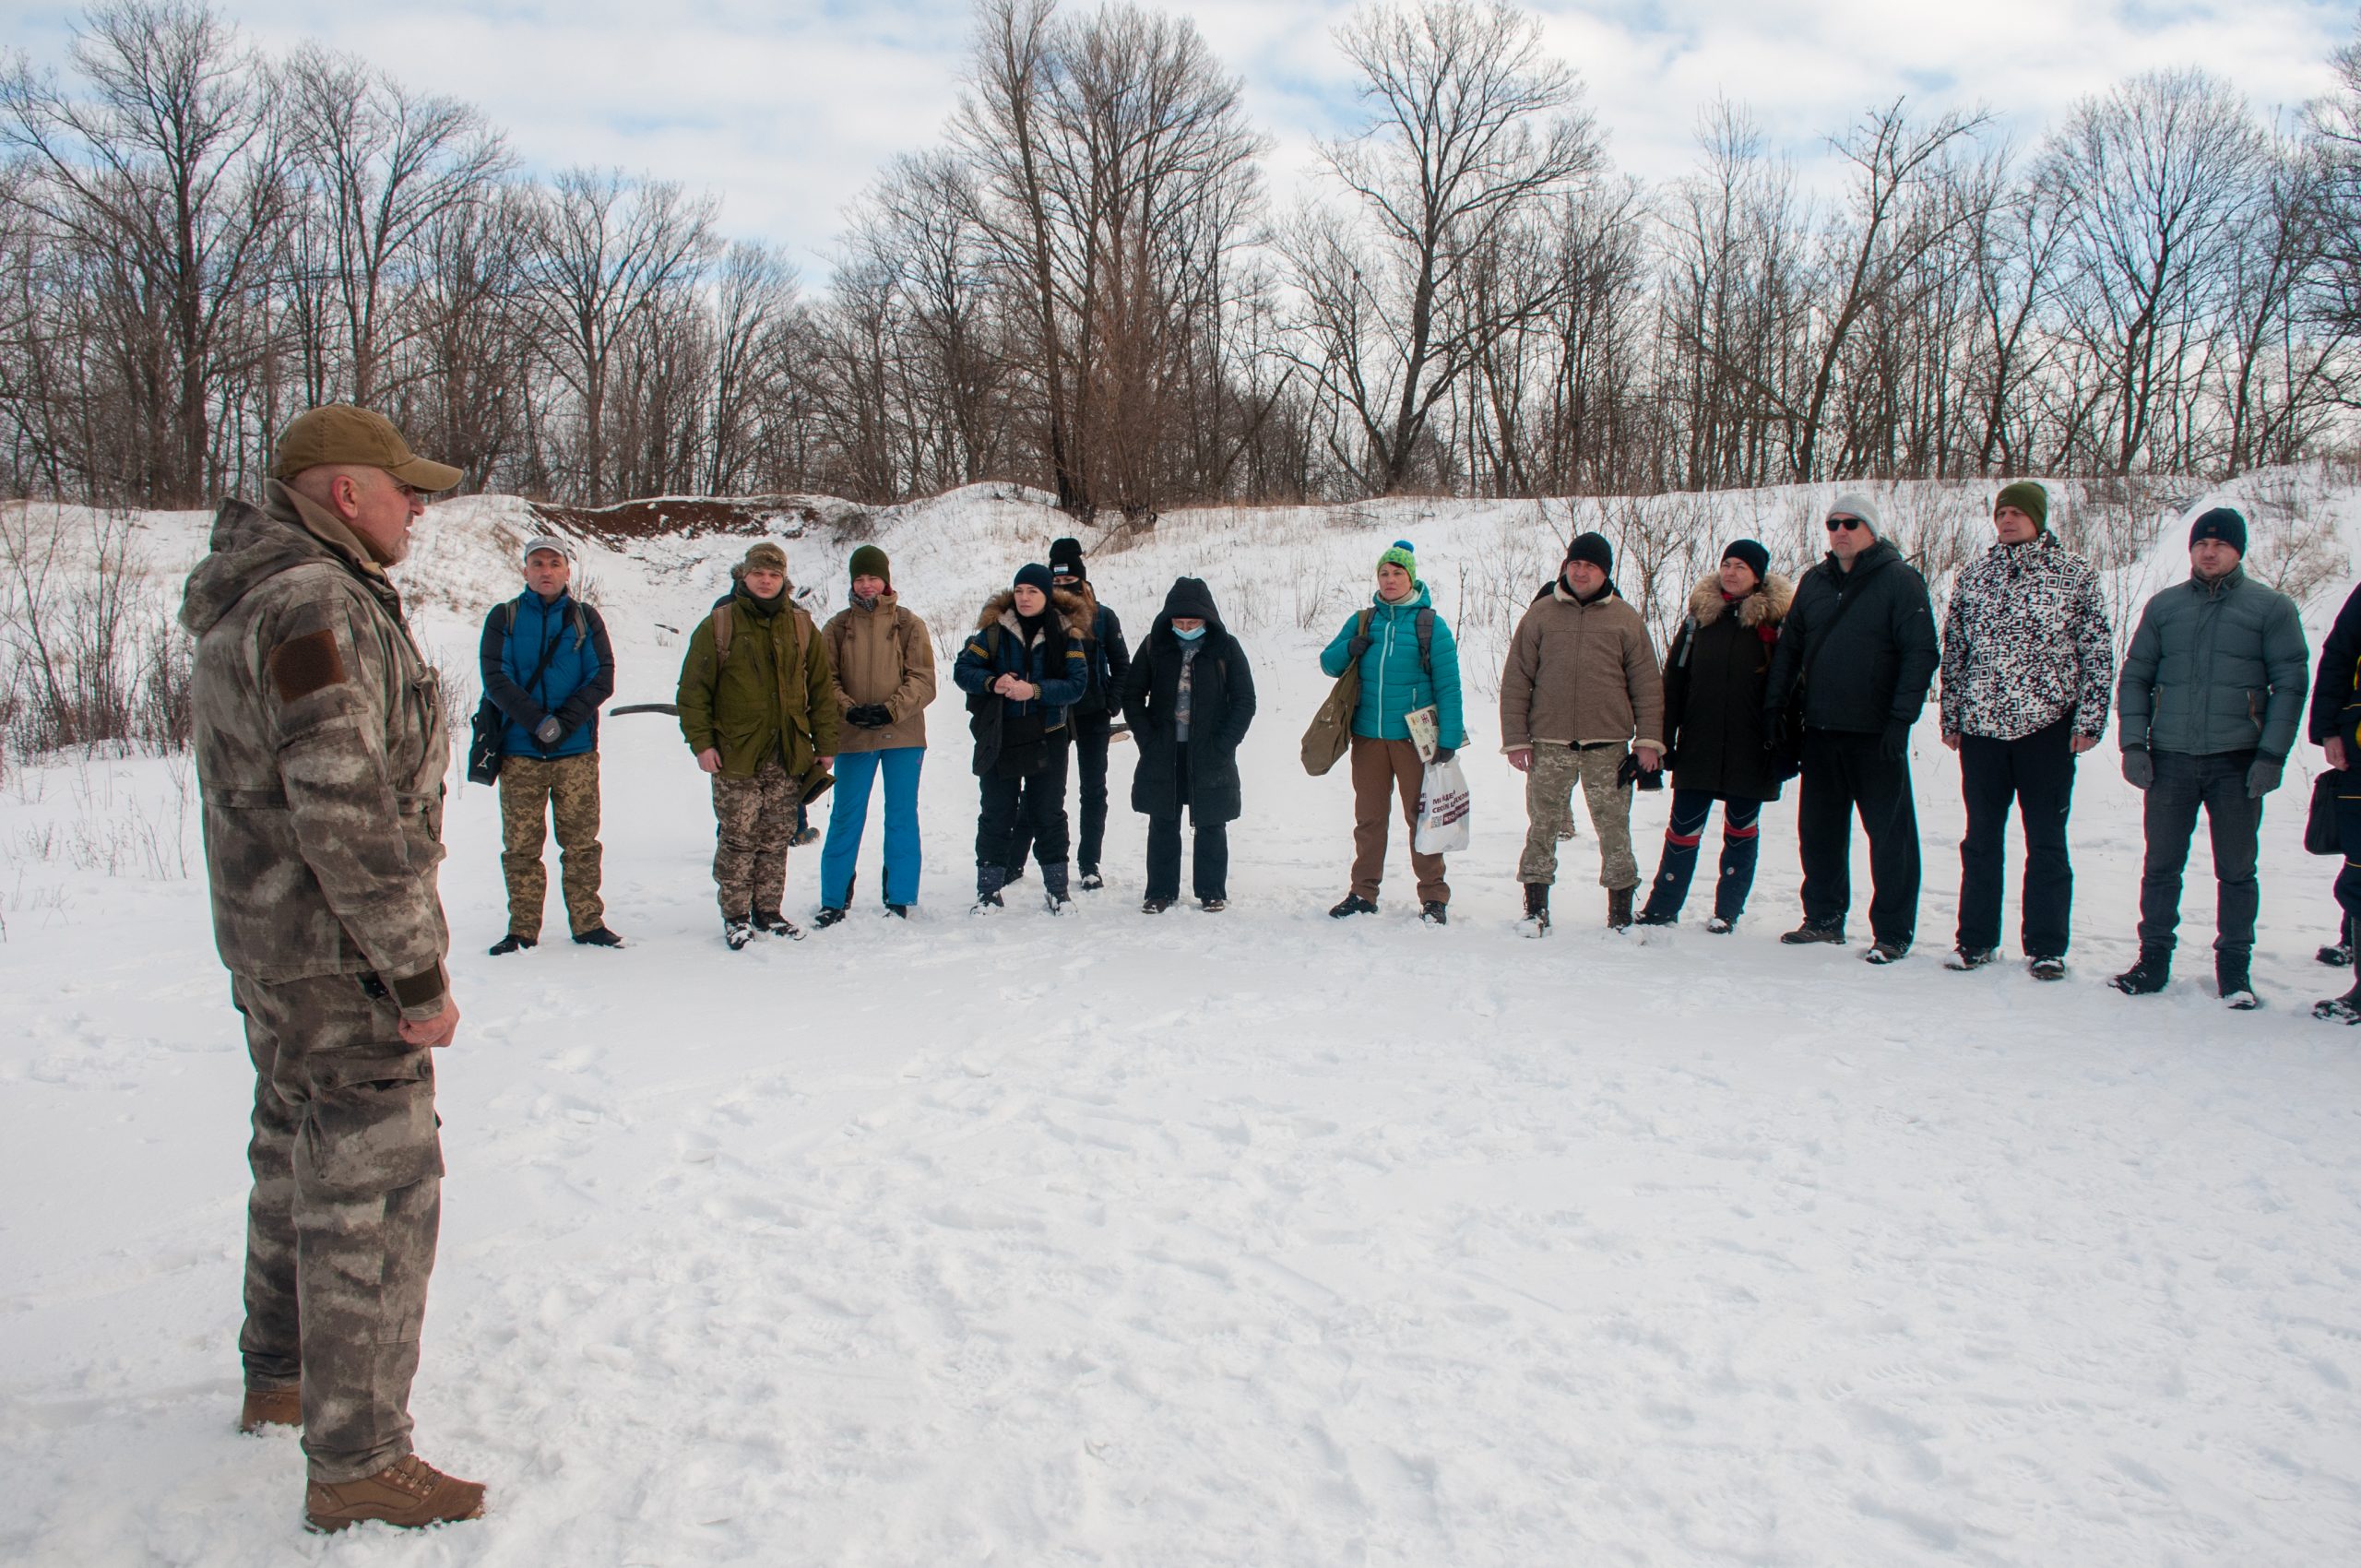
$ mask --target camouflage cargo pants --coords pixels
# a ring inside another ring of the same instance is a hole
[[[543,855],[545,822],[553,819],[562,861],[561,881],[571,932],[578,934],[602,926],[599,765],[597,752],[551,760],[509,755],[502,760],[498,780],[504,828],[503,868],[507,886],[509,932],[536,939],[540,930],[547,884]]]
[[[1572,836],[1572,792],[1579,785],[1601,850],[1600,886],[1614,890],[1636,886],[1641,879],[1629,829],[1632,787],[1617,783],[1617,775],[1629,748],[1613,743],[1584,749],[1545,742],[1536,742],[1526,784],[1528,834],[1519,863],[1518,880],[1521,884],[1548,885],[1556,879],[1558,839]]]
[[[746,918],[753,908],[777,912],[782,907],[787,850],[796,833],[801,785],[776,757],[765,759],[752,778],[734,778],[717,773],[711,780],[717,825],[717,849],[713,867],[720,910],[725,920]]]
[[[373,978],[339,974],[271,985],[232,975],[233,1001],[243,1016],[255,1079],[248,1154],[251,1176],[241,1349],[249,1390],[303,1389],[303,1446],[313,1480],[341,1483],[373,1474],[410,1452],[408,1399],[418,1364],[426,1290],[436,1248],[442,1163],[430,1051],[400,1040],[397,1006]]]

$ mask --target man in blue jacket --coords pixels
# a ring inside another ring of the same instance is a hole
[[[2258,849],[2263,798],[2278,787],[2303,716],[2308,656],[2297,608],[2290,598],[2249,578],[2242,570],[2248,527],[2239,512],[2218,506],[2198,517],[2189,534],[2190,577],[2148,600],[2124,661],[2118,696],[2123,777],[2145,794],[2139,961],[2110,983],[2129,995],[2153,994],[2168,984],[2187,859],[2201,804],[2208,818],[2218,892],[2215,964],[2218,994],[2234,1010],[2257,1007],[2249,967],[2259,906]]]
[[[508,932],[488,951],[497,956],[537,945],[548,881],[542,860],[546,822],[553,817],[562,860],[562,885],[574,942],[584,945],[620,947],[622,940],[603,923],[597,710],[613,694],[614,664],[608,632],[597,610],[570,595],[572,549],[564,540],[545,536],[528,540],[522,553],[525,592],[491,609],[482,630],[479,654],[484,693],[504,718],[498,780],[504,825],[503,865],[509,900]]]

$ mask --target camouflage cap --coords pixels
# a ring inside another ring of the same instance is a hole
[[[740,568],[742,573],[758,570],[772,570],[785,573],[789,567],[784,549],[773,541],[764,540],[756,543],[749,548]]]
[[[269,476],[284,481],[311,468],[335,463],[383,469],[399,482],[429,494],[455,488],[464,476],[461,469],[415,456],[392,422],[374,411],[342,404],[328,404],[311,409],[291,422],[279,436]]]

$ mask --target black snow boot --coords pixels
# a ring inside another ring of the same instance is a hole
[[[1547,935],[1550,928],[1549,901],[1549,884],[1525,884],[1524,887],[1525,911],[1518,924],[1519,933],[1536,939]]]
[[[2170,981],[2170,953],[2144,949],[2133,967],[2108,981],[2114,988],[2127,995],[2149,995],[2162,992]]]
[[[1374,914],[1378,907],[1374,901],[1348,892],[1347,896],[1327,911],[1332,918],[1342,919],[1361,914]]]
[[[2217,992],[2225,1005],[2232,1010],[2245,1011],[2258,1009],[2261,1004],[2252,985],[2248,963],[2241,959],[2230,961],[2217,961]]]
[[[1062,915],[1071,906],[1069,866],[1064,862],[1042,866],[1045,906],[1051,915]]]
[[[1634,888],[1608,889],[1608,911],[1606,921],[1608,929],[1619,932],[1629,930],[1634,921],[1632,909]]]
[[[977,880],[977,897],[973,908],[974,913],[1003,908],[1002,889],[1006,880],[1006,869],[997,865],[979,864]]]
[[[511,932],[488,949],[488,956],[503,956],[518,951],[530,949],[538,945],[538,939]]]

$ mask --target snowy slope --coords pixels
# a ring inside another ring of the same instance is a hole
[[[2132,952],[2139,804],[2103,753],[2082,774],[2075,974],[2064,986],[1939,968],[1955,909],[1956,773],[1927,723],[1915,735],[1928,873],[1916,956],[1891,972],[1774,941],[1796,910],[1792,800],[1765,812],[1763,872],[1738,934],[1597,931],[1595,840],[1564,845],[1556,937],[1513,935],[1522,800],[1490,716],[1501,612],[1555,562],[1569,508],[1404,502],[1363,508],[1183,514],[1092,564],[1102,593],[1141,632],[1174,574],[1204,574],[1252,655],[1261,693],[1227,913],[1136,913],[1144,837],[1118,749],[1107,890],[1073,917],[964,914],[975,797],[955,698],[939,701],[923,799],[928,876],[910,925],[877,915],[873,826],[853,921],[805,942],[727,954],[717,940],[706,791],[669,719],[618,718],[605,731],[608,903],[630,949],[482,956],[504,924],[493,793],[456,785],[445,878],[463,1035],[439,1063],[450,1179],[417,1414],[421,1452],[494,1486],[492,1517],[422,1539],[304,1537],[295,1443],[233,1435],[247,1067],[209,939],[184,763],[63,761],[0,780],[0,1158],[12,1197],[0,1224],[0,1561],[48,1563],[968,1564],[2324,1564],[2361,1540],[2359,1038],[2303,1016],[2342,980],[2308,959],[2333,922],[2326,867],[2297,846],[2303,778],[2267,816],[2260,1015],[2226,1015],[2205,987],[2206,850],[2193,856],[2183,977],[2165,998],[2135,1004],[2102,985]],[[1454,925],[1419,927],[1398,849],[1381,917],[1339,927],[1323,917],[1349,860],[1348,785],[1302,776],[1295,741],[1325,684],[1312,664],[1396,535],[1412,537],[1442,612],[1467,627],[1476,845],[1453,861]],[[946,646],[1057,523],[1028,501],[973,492],[880,517],[899,588]],[[682,640],[743,542],[711,536],[590,548],[586,562],[619,641],[619,701],[669,700]],[[459,673],[529,517],[513,501],[437,507],[405,575],[425,637]],[[1713,529],[1790,541],[1823,496],[1715,497]],[[202,547],[202,517],[140,519],[160,593]],[[795,576],[840,604],[843,538],[789,540]],[[2312,512],[2361,541],[2361,493],[2321,487]],[[1666,798],[1642,796],[1635,827],[1651,870]],[[1965,490],[1896,496],[1924,513],[1982,504]],[[817,853],[791,861],[789,906],[810,906]],[[2179,545],[2171,529],[2142,570],[2165,581]]]

